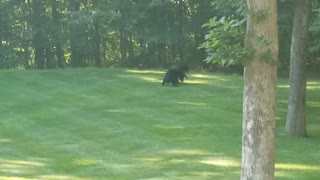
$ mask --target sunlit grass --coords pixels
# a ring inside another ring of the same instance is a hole
[[[276,164],[276,169],[294,170],[311,171],[320,171],[320,165],[318,166],[305,165],[301,164]]]
[[[131,73],[146,74],[165,74],[165,71],[161,70],[138,70],[132,69],[128,69],[125,71]]]
[[[0,174],[0,180],[57,180],[152,179],[198,180],[205,179],[239,179],[240,175],[241,156],[242,98],[243,81],[241,76],[196,72],[188,72],[188,79],[177,87],[164,87],[160,85],[166,70],[144,70],[111,68],[107,69],[86,68],[88,69],[77,69],[34,71],[1,70],[0,93]],[[319,150],[320,144],[320,118],[318,114],[320,105],[319,81],[314,79],[308,83],[307,105],[308,131],[309,138],[291,138],[284,135],[284,128],[288,95],[288,79],[280,77],[278,89],[277,124],[277,156],[276,173],[277,179],[318,179],[320,172],[319,166],[320,162]]]
[[[174,150],[171,150],[164,152],[168,154],[172,154],[187,155],[209,155],[209,152],[205,152],[200,150],[193,149],[195,150],[189,149],[178,149]]]
[[[312,89],[315,90],[320,89],[320,83],[318,82],[310,81],[308,82],[307,83],[307,87],[308,89]]]
[[[214,158],[210,158],[208,159],[199,161],[201,162],[199,163],[208,164],[206,165],[211,165],[223,167],[240,167],[240,165],[239,161],[233,160],[224,159]]]
[[[289,85],[278,85],[277,87],[279,88],[288,89],[289,87]]]

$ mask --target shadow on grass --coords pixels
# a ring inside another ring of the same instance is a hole
[[[172,172],[174,176],[170,176],[170,178],[181,178],[186,177],[190,178],[194,176],[203,177],[211,179],[229,179],[238,178],[240,175],[241,163],[239,160],[224,156],[223,154],[219,154],[213,155],[208,152],[194,149],[174,149],[162,152],[162,156],[143,157],[137,160],[139,160],[151,167],[156,167],[160,166],[168,168],[183,169],[185,170],[184,174],[177,172],[176,173]],[[305,164],[285,163],[278,163],[275,165],[276,169],[276,177],[288,178],[293,177],[292,174],[294,172],[306,173],[310,172],[314,173],[320,171],[320,166],[310,165]]]
[[[24,160],[20,159],[0,159],[0,179],[3,180],[33,180],[38,179],[67,180],[71,179],[74,180],[84,180],[88,178],[84,178],[76,176],[64,174],[52,174],[44,169],[50,164],[49,160],[45,159]]]
[[[221,157],[220,153],[215,156],[210,156],[210,153],[208,152],[195,149],[174,149],[161,152],[158,156],[149,156],[143,157],[136,159],[145,166],[146,166],[162,170],[163,176],[157,177],[163,179],[218,179],[226,179],[230,178],[233,179],[239,177],[240,173],[240,166],[238,161],[227,157]]]
[[[209,85],[222,86],[232,88],[234,88],[232,83],[231,85],[230,83],[231,82],[230,77],[240,78],[239,77],[241,76],[231,76],[227,78],[226,79],[227,75],[216,74],[210,73],[202,74],[204,73],[189,72],[191,73],[187,73],[187,78],[184,82],[179,84],[180,86],[183,85]],[[127,70],[125,72],[127,73],[123,74],[119,74],[117,77],[121,78],[138,79],[145,81],[155,83],[159,83],[159,85],[162,81],[162,79],[165,74],[165,70]]]
[[[222,154],[213,155],[208,152],[195,149],[173,149],[161,152],[157,155],[149,156],[136,157],[130,160],[131,163],[114,163],[84,159],[78,159],[65,163],[76,168],[91,168],[95,169],[100,168],[107,168],[108,170],[114,172],[109,176],[117,179],[117,176],[121,177],[124,173],[128,175],[126,177],[137,177],[137,179],[152,179],[156,178],[163,179],[191,179],[195,178],[200,179],[223,179],[238,178],[240,175],[240,168],[241,164],[238,160],[223,156]],[[103,176],[79,176],[66,174],[55,174],[49,171],[43,170],[46,166],[50,166],[50,160],[44,159],[24,160],[0,159],[0,179],[5,180],[28,180],[41,179],[64,180],[62,179],[71,180],[108,179],[109,175]],[[278,163],[275,165],[276,169],[276,177],[288,178],[290,179],[294,177],[290,173],[299,171],[304,173],[320,171],[320,166],[309,165],[305,164],[283,163]],[[156,171],[159,173],[151,173]]]

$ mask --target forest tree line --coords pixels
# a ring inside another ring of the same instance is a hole
[[[178,61],[186,62],[194,68],[209,68],[208,64],[204,61],[207,55],[204,49],[198,47],[204,42],[208,29],[202,26],[214,17],[232,17],[244,20],[245,2],[234,0],[227,1],[219,0],[100,0],[12,0],[0,0],[0,68],[43,69],[50,69],[68,67],[86,67],[90,66],[105,67],[113,65],[125,67],[137,67],[141,65],[146,68],[167,67]],[[293,11],[292,1],[278,1],[279,15],[278,19],[279,27],[280,52],[279,56],[281,67],[286,68],[289,62]],[[320,7],[318,2],[314,1],[312,5],[312,14],[310,30],[311,34],[309,46],[310,57],[308,63],[315,67],[319,68],[320,42]]]

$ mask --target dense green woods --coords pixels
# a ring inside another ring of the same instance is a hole
[[[146,67],[157,67],[165,65],[177,60],[201,62],[205,55],[202,51],[197,49],[198,45],[203,41],[205,32],[201,27],[209,18],[215,16],[210,0],[199,1],[186,1],[180,0],[168,1],[116,0],[52,0],[48,1],[38,0],[14,1],[2,0],[0,4],[1,19],[0,40],[1,68],[8,68],[20,67],[30,69],[60,68],[65,66],[78,67],[93,66],[102,67],[115,64],[128,67],[142,64]]]
[[[158,67],[165,67],[176,61],[185,61],[197,68],[209,67],[204,61],[207,55],[203,49],[198,49],[199,45],[203,43],[208,29],[201,26],[214,17],[220,18],[224,16],[241,20],[245,18],[245,5],[243,1],[229,0],[230,1],[212,0],[120,0],[72,0],[68,1],[62,0],[0,0],[0,68],[46,69],[68,67],[84,67],[88,66],[105,67],[112,65],[116,65],[128,67],[136,67],[140,64],[147,68]],[[293,10],[292,1],[278,1],[279,17],[280,59],[281,67],[287,67],[289,57],[292,26],[292,18]],[[308,62],[314,66],[319,64],[320,47],[319,43],[320,33],[320,16],[319,3],[314,0],[310,29],[312,33],[309,48],[311,55]]]

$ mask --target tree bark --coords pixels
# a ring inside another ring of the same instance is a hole
[[[74,67],[82,67],[86,66],[86,57],[87,59],[86,52],[85,43],[87,39],[85,39],[86,34],[86,30],[84,30],[80,23],[76,21],[75,21],[70,25],[69,32],[70,45],[71,55],[71,62],[70,64]],[[80,4],[81,6],[80,0],[73,0],[69,1],[69,11],[74,12],[72,13],[80,11]]]
[[[55,48],[55,52],[57,59],[57,64],[58,68],[63,68],[65,63],[64,52],[62,44],[62,42],[61,33],[62,35],[61,26],[60,14],[58,10],[58,1],[56,0],[52,0],[51,3],[52,12],[51,13],[53,21],[55,26],[55,30],[56,30],[52,35],[54,39]]]
[[[126,65],[128,57],[128,38],[127,33],[125,27],[125,25],[121,23],[120,27],[119,28],[120,47],[121,63],[122,65]]]
[[[295,3],[293,25],[292,41],[291,46],[290,69],[290,83],[289,94],[288,109],[287,120],[285,130],[287,135],[294,136],[307,136],[306,125],[305,105],[306,99],[306,78],[305,73],[307,54],[307,48],[309,32],[309,24],[311,3],[310,0],[296,0]]]
[[[255,50],[251,60],[245,66],[244,80],[243,113],[243,125],[242,148],[242,169],[241,180],[274,180],[275,148],[275,143],[276,137],[275,128],[276,90],[277,69],[276,64],[278,53],[277,11],[277,4],[276,0],[267,0],[263,1],[251,0],[247,0],[247,4],[250,12],[248,16],[246,38],[246,46]]]
[[[100,30],[99,23],[97,19],[95,19],[94,25],[93,40],[94,38],[93,50],[94,54],[93,55],[95,62],[95,66],[98,67],[102,67],[101,50],[100,51],[101,41]]]
[[[45,20],[46,22],[45,15],[45,8],[44,4],[42,0],[35,0],[33,1],[32,2],[32,7],[33,11],[32,22],[35,28],[34,27],[35,30],[33,38],[33,42],[35,57],[35,65],[37,69],[45,69],[46,67],[45,50],[44,46],[46,45],[47,46],[48,45],[44,33],[40,30],[44,28]]]

